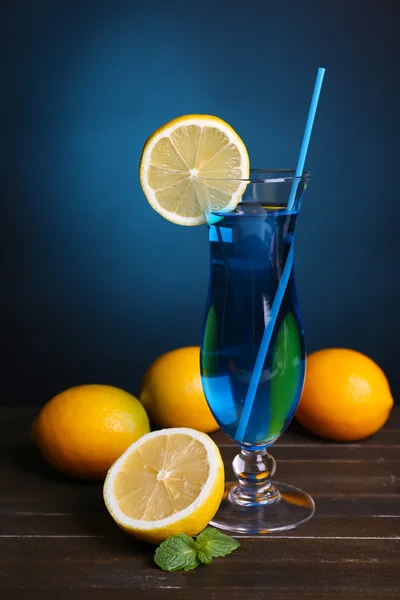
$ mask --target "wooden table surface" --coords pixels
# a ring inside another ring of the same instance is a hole
[[[278,479],[301,487],[311,493],[316,502],[316,514],[311,521],[299,528],[280,535],[242,537],[240,549],[224,559],[215,559],[211,565],[188,572],[166,573],[156,568],[152,561],[154,548],[131,538],[118,529],[102,504],[102,484],[76,482],[54,473],[46,466],[27,439],[34,412],[28,409],[0,409],[0,596],[2,600],[16,599],[133,600],[140,598],[171,600],[232,600],[365,599],[388,600],[400,598],[400,407],[397,407],[386,427],[370,439],[354,444],[333,444],[310,437],[294,428],[285,434],[272,449],[277,462]],[[213,435],[220,446],[229,473],[235,449],[222,434]]]

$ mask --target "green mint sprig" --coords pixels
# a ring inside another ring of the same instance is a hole
[[[207,527],[204,531],[200,533],[196,540],[185,534],[174,535],[166,540],[157,548],[154,558],[155,563],[163,570],[171,572],[181,570],[188,571],[196,568],[200,563],[207,564],[211,563],[214,557],[223,557],[229,554],[240,546],[239,542],[235,539],[227,535],[223,534],[218,530],[212,527]]]

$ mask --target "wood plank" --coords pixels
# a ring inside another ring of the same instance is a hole
[[[400,446],[400,428],[386,426],[370,437],[356,442],[347,442],[345,443],[322,439],[307,432],[295,422],[289,428],[277,441],[273,446],[274,448],[278,446],[293,445],[316,447],[326,447],[327,444],[333,447],[345,447],[370,446],[374,447],[379,446],[385,446],[395,444]],[[211,436],[220,447],[234,443],[220,431],[211,434]]]
[[[394,447],[374,448],[363,447],[355,448],[332,448],[328,446],[322,447],[304,447],[298,446],[290,448],[276,446],[270,449],[270,454],[274,457],[277,462],[277,466],[286,463],[290,463],[303,465],[305,469],[309,468],[311,469],[320,464],[326,465],[329,468],[334,465],[339,465],[338,467],[332,467],[339,469],[341,465],[350,464],[354,464],[359,465],[361,469],[367,469],[368,471],[376,465],[391,468],[400,471],[400,449]],[[238,453],[238,447],[230,445],[225,447],[220,447],[221,455],[225,461],[232,461]]]
[[[0,519],[0,538],[6,538],[30,536],[44,537],[96,535],[100,537],[120,535],[120,531],[104,507],[104,511],[72,514],[10,514]],[[304,526],[286,533],[284,537],[321,537],[389,538],[400,537],[400,515],[390,517],[346,515],[340,516],[331,516],[321,515],[317,512],[314,518]]]
[[[265,591],[284,588],[293,592],[317,588],[360,590],[381,590],[385,588],[400,591],[398,565],[400,540],[338,540],[291,538],[290,540],[277,538],[244,539],[240,549],[224,559],[214,561],[212,565],[198,569],[194,572],[164,573],[153,566],[152,558],[154,549],[134,541],[116,538],[97,538],[71,538],[0,540],[0,555],[2,559],[2,576],[1,585],[3,590],[29,587],[31,591],[46,589],[77,589],[98,588],[112,589],[151,590],[165,586],[192,588],[201,591],[210,587],[210,581],[215,591],[231,587],[247,591],[256,589]]]
[[[395,459],[387,460],[383,459],[365,460],[350,459],[346,461],[324,460],[310,462],[294,459],[283,459],[277,463],[277,479],[303,488],[311,494],[317,496],[347,495],[348,496],[373,494],[400,495],[400,461]],[[17,502],[22,499],[44,497],[48,499],[56,497],[61,498],[66,494],[84,493],[91,497],[90,487],[96,488],[96,483],[77,482],[53,471],[43,460],[31,445],[25,444],[9,450],[0,454],[0,475],[2,482],[0,493],[0,503],[13,499]],[[236,451],[233,446],[221,449],[225,460],[227,479],[233,479],[231,463]]]
[[[282,584],[281,586],[259,591],[253,587],[248,589],[238,588],[227,584],[226,589],[216,589],[212,587],[203,587],[201,599],[208,600],[266,600],[270,595],[272,600],[387,600],[398,600],[399,596],[398,590],[389,589],[385,586],[373,590],[369,589],[329,588],[315,589],[289,590]],[[150,593],[146,588],[135,588],[136,595],[134,599],[131,589],[101,589],[97,588],[80,590],[73,587],[61,589],[41,589],[39,593],[42,600],[134,600],[142,593],[146,593],[146,597],[152,600],[200,600],[198,593],[194,590],[195,582],[192,587],[186,589],[167,585],[167,581],[163,587],[152,589]],[[24,589],[8,589],[7,594],[7,600],[32,600],[32,591]]]
[[[326,479],[330,478],[334,480],[342,478],[378,478],[391,481],[400,477],[400,453],[393,449],[387,453],[391,458],[386,457],[386,450],[378,452],[373,459],[366,449],[356,455],[348,451],[346,456],[336,457],[334,450],[324,449],[325,458],[321,455],[317,449],[308,449],[304,458],[299,456],[299,447],[292,450],[275,448],[273,454],[277,462],[277,473],[281,477],[289,478],[299,476],[319,477],[322,473]],[[64,477],[48,467],[33,445],[28,443],[12,448],[0,454],[0,477],[4,478],[5,491],[8,484],[17,490],[20,482],[25,488],[37,487],[39,481],[44,482],[54,482],[60,485],[74,484],[72,479]],[[221,447],[221,454],[231,477],[231,464],[238,451],[235,446]],[[305,458],[310,453],[313,458]]]
[[[362,442],[355,444],[332,444],[325,442],[320,445],[295,443],[291,444],[277,443],[270,448],[270,452],[277,461],[286,460],[318,462],[322,460],[341,461],[357,460],[370,461],[380,461],[389,460],[400,461],[400,443],[391,445],[373,444],[366,445]],[[37,462],[38,457],[33,444],[26,439],[9,441],[5,443],[3,437],[0,441],[0,461],[3,455],[7,457],[8,462],[12,461],[18,463]],[[222,453],[226,452],[226,456],[233,456],[239,452],[238,448],[228,440],[228,443],[223,443],[220,447]]]
[[[386,468],[384,475],[380,470],[378,475],[368,475],[364,476],[357,473],[356,465],[350,465],[339,470],[329,470],[322,464],[312,470],[306,472],[291,463],[286,463],[279,466],[277,480],[302,488],[313,496],[327,496],[331,497],[338,496],[372,495],[388,494],[394,497],[400,497],[400,479],[396,471]],[[61,499],[64,494],[75,494],[74,489],[86,489],[85,485],[62,479],[45,479],[38,481],[34,474],[18,477],[13,472],[1,470],[9,477],[0,493],[0,504],[11,499],[17,502],[24,498]],[[230,462],[226,466],[227,480],[233,480]],[[96,492],[85,491],[88,497],[98,493]],[[91,484],[87,484],[86,488],[89,490]]]
[[[77,486],[62,493],[49,495],[45,493],[39,493],[27,497],[22,494],[18,496],[12,495],[5,497],[0,494],[0,523],[10,515],[16,514],[49,515],[71,515],[82,514],[84,517],[104,510],[102,498],[101,486],[96,485],[86,488]],[[327,491],[327,495],[313,495],[317,509],[317,514],[323,516],[364,516],[377,515],[398,516],[400,512],[400,495],[366,494],[331,494]]]

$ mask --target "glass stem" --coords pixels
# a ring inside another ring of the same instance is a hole
[[[279,500],[280,495],[278,490],[273,485],[271,478],[275,472],[275,461],[266,449],[257,451],[249,451],[242,448],[240,453],[235,458],[233,462],[233,470],[239,483],[230,491],[230,500],[244,506],[252,506],[271,503]]]

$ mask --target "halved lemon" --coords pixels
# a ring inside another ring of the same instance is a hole
[[[143,191],[152,207],[165,218],[177,224],[189,226],[204,224],[207,220],[207,214],[213,211],[231,211],[237,206],[246,188],[246,183],[238,180],[249,178],[249,157],[244,143],[231,126],[217,117],[206,115],[187,115],[175,119],[155,131],[149,138],[144,147],[140,163],[140,179]]]
[[[104,486],[104,500],[108,510],[118,525],[129,533],[139,538],[152,543],[158,543],[177,533],[196,535],[205,528],[216,512],[221,502],[224,490],[224,468],[219,449],[211,439],[205,434],[189,428],[173,428],[153,432],[145,435],[129,447],[109,470]]]

